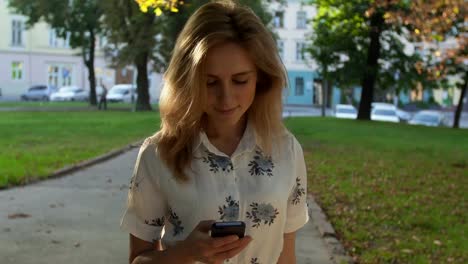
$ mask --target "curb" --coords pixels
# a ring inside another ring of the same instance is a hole
[[[0,191],[13,188],[22,187],[44,181],[49,180],[55,179],[69,174],[85,168],[105,161],[115,157],[124,153],[134,148],[140,147],[144,140],[138,140],[119,149],[113,150],[109,152],[99,156],[80,162],[76,164],[70,165],[57,170],[48,175],[44,178],[31,180],[21,184],[17,185],[7,186],[0,189]]]
[[[354,264],[356,263],[348,254],[343,246],[339,240],[333,227],[327,219],[327,218],[323,211],[320,207],[316,202],[312,195],[309,194],[307,198],[308,208],[310,218],[312,222],[318,230],[324,241],[328,249],[331,260],[336,264]]]

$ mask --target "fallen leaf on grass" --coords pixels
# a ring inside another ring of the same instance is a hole
[[[31,217],[31,215],[23,213],[14,213],[16,214],[12,214],[8,215],[8,219],[14,219],[23,218],[27,218]]]
[[[437,240],[434,240],[433,244],[434,243],[436,245],[441,246],[442,245],[441,241]]]
[[[413,251],[409,249],[402,249],[401,251],[404,253],[409,254],[413,253]]]

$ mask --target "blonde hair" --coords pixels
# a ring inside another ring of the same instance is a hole
[[[204,71],[204,61],[209,49],[221,43],[232,42],[244,47],[257,67],[258,79],[254,101],[247,112],[248,119],[253,122],[258,146],[267,154],[271,153],[273,138],[285,130],[282,121],[282,92],[286,85],[286,71],[279,57],[275,41],[272,35],[250,8],[243,7],[232,1],[216,1],[202,6],[190,17],[177,39],[171,60],[165,75],[165,84],[162,90],[160,101],[161,125],[160,131],[153,137],[158,147],[158,152],[177,180],[184,182],[190,180],[183,171],[190,163],[193,157],[192,150],[193,145],[202,127],[203,109],[206,90],[206,75]]]

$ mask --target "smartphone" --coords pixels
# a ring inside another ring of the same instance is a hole
[[[242,221],[228,221],[224,222],[216,222],[212,224],[211,229],[211,237],[222,237],[230,235],[236,235],[240,238],[243,238],[245,234],[245,230],[246,224]]]

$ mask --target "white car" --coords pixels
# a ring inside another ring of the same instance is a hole
[[[444,116],[441,112],[432,110],[423,110],[418,112],[409,120],[408,124],[414,125],[435,126],[442,126],[446,124],[446,121]]]
[[[112,102],[124,102],[131,103],[135,101],[137,96],[136,89],[133,85],[129,84],[117,84],[119,85],[114,85],[108,92],[106,97],[107,101]]]
[[[50,101],[84,101],[88,100],[89,96],[89,92],[80,88],[76,86],[65,86],[61,88],[60,88],[58,92],[54,93],[50,96]]]
[[[356,119],[357,117],[357,111],[355,107],[351,105],[341,104],[337,104],[335,108],[335,117],[337,118],[352,119]]]
[[[399,117],[400,121],[407,122],[411,119],[411,114],[399,108],[392,104],[386,103],[377,102],[373,102],[371,105],[371,109],[378,108],[391,108],[395,110],[398,117]]]
[[[397,114],[395,107],[387,107],[379,106],[381,107],[376,107],[372,109],[371,114],[371,120],[377,121],[381,121],[399,123],[400,119]]]

